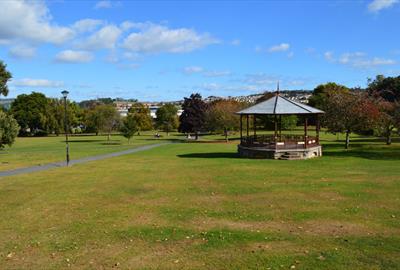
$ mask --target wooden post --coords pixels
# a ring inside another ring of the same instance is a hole
[[[305,116],[304,125],[304,144],[306,149],[307,147],[308,139],[307,132],[308,120],[307,116]]]
[[[246,135],[248,138],[249,134],[248,130],[249,128],[249,124],[248,120],[249,116],[247,114],[246,116]]]
[[[253,126],[254,138],[256,141],[256,116],[254,113],[253,118]]]
[[[319,146],[319,139],[320,125],[319,116],[317,113],[316,118],[316,142]]]
[[[243,126],[242,121],[243,116],[244,115],[240,114],[240,142],[242,143],[243,136],[242,131]]]

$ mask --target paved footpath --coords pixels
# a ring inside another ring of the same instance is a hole
[[[70,166],[75,164],[86,163],[86,162],[100,160],[124,155],[143,151],[147,150],[164,145],[171,144],[169,143],[160,143],[158,144],[146,145],[127,150],[100,155],[92,156],[74,160],[71,160],[69,164]],[[50,163],[47,164],[28,167],[5,171],[0,171],[0,177],[11,176],[21,174],[29,173],[46,170],[59,167],[66,167],[67,165],[65,161],[60,162]]]

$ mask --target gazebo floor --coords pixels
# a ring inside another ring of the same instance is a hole
[[[249,158],[264,159],[279,159],[290,160],[307,159],[322,156],[322,147],[319,145],[310,146],[306,148],[292,148],[278,149],[267,147],[251,147],[245,146],[238,144],[238,152],[241,157]]]

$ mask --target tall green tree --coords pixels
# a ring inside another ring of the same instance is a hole
[[[107,133],[108,140],[110,140],[111,133],[119,128],[120,122],[120,116],[116,109],[113,105],[107,105],[99,105],[93,108],[86,112],[85,121],[86,125],[94,130],[97,134],[101,132]]]
[[[156,123],[157,127],[166,132],[168,137],[170,131],[176,129],[178,126],[178,119],[177,112],[178,110],[176,106],[170,103],[169,103],[162,105],[156,112]]]
[[[206,123],[207,127],[210,131],[219,132],[223,132],[226,141],[228,141],[228,135],[229,131],[237,131],[240,127],[240,117],[234,113],[239,111],[245,107],[245,104],[234,100],[218,100],[211,103],[208,107],[206,114]]]
[[[14,143],[15,139],[18,134],[20,128],[17,121],[10,115],[4,112],[0,111],[0,149],[1,149],[6,145],[10,146]]]
[[[0,95],[7,96],[9,91],[7,84],[10,79],[11,81],[12,75],[7,69],[6,63],[5,65],[3,61],[0,61]]]
[[[65,131],[65,105],[63,99],[50,99],[51,113],[53,117],[52,131],[57,135]],[[71,133],[71,129],[78,126],[82,124],[82,111],[80,107],[74,102],[67,100],[67,109],[66,113],[68,126],[69,130],[67,131]]]
[[[367,89],[370,95],[376,97],[380,97],[389,102],[400,102],[400,76],[396,77],[386,77],[382,75],[378,75],[374,80],[369,80]]]
[[[130,140],[138,130],[139,129],[138,124],[132,114],[128,114],[123,120],[120,129],[120,131],[123,136],[128,139],[128,145],[130,142]]]
[[[135,120],[137,124],[138,128],[138,132],[143,131],[152,130],[153,128],[153,120],[150,113],[150,109],[145,105],[141,103],[136,103],[130,108],[129,112]]]
[[[180,120],[179,131],[185,133],[196,133],[196,139],[198,139],[198,133],[206,128],[206,118],[207,104],[203,101],[201,96],[199,93],[195,93],[188,98],[184,98],[184,102],[182,106],[183,111],[179,119]]]
[[[345,86],[331,82],[327,82],[329,83],[318,85],[313,91],[313,93],[309,100],[309,105],[323,110],[325,107],[328,99],[330,95],[333,95],[339,93],[347,93],[351,90]]]
[[[47,134],[51,131],[54,124],[54,117],[51,108],[49,99],[45,95],[41,93],[34,92],[28,95],[24,94],[17,96],[16,100],[11,104],[10,112],[17,121],[20,127],[21,127],[20,132],[21,135],[34,135]]]

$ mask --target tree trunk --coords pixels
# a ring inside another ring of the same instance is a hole
[[[110,133],[108,133],[107,140],[110,141],[110,135],[111,137]]]
[[[224,128],[224,131],[225,141],[228,142],[228,133],[227,128]]]
[[[198,140],[198,131],[196,131],[195,134],[195,140]]]
[[[391,145],[392,141],[391,132],[388,132],[386,136],[386,143],[387,145]]]
[[[346,131],[346,138],[345,145],[345,149],[348,149],[349,147],[350,140],[349,135],[350,137],[350,131]]]

